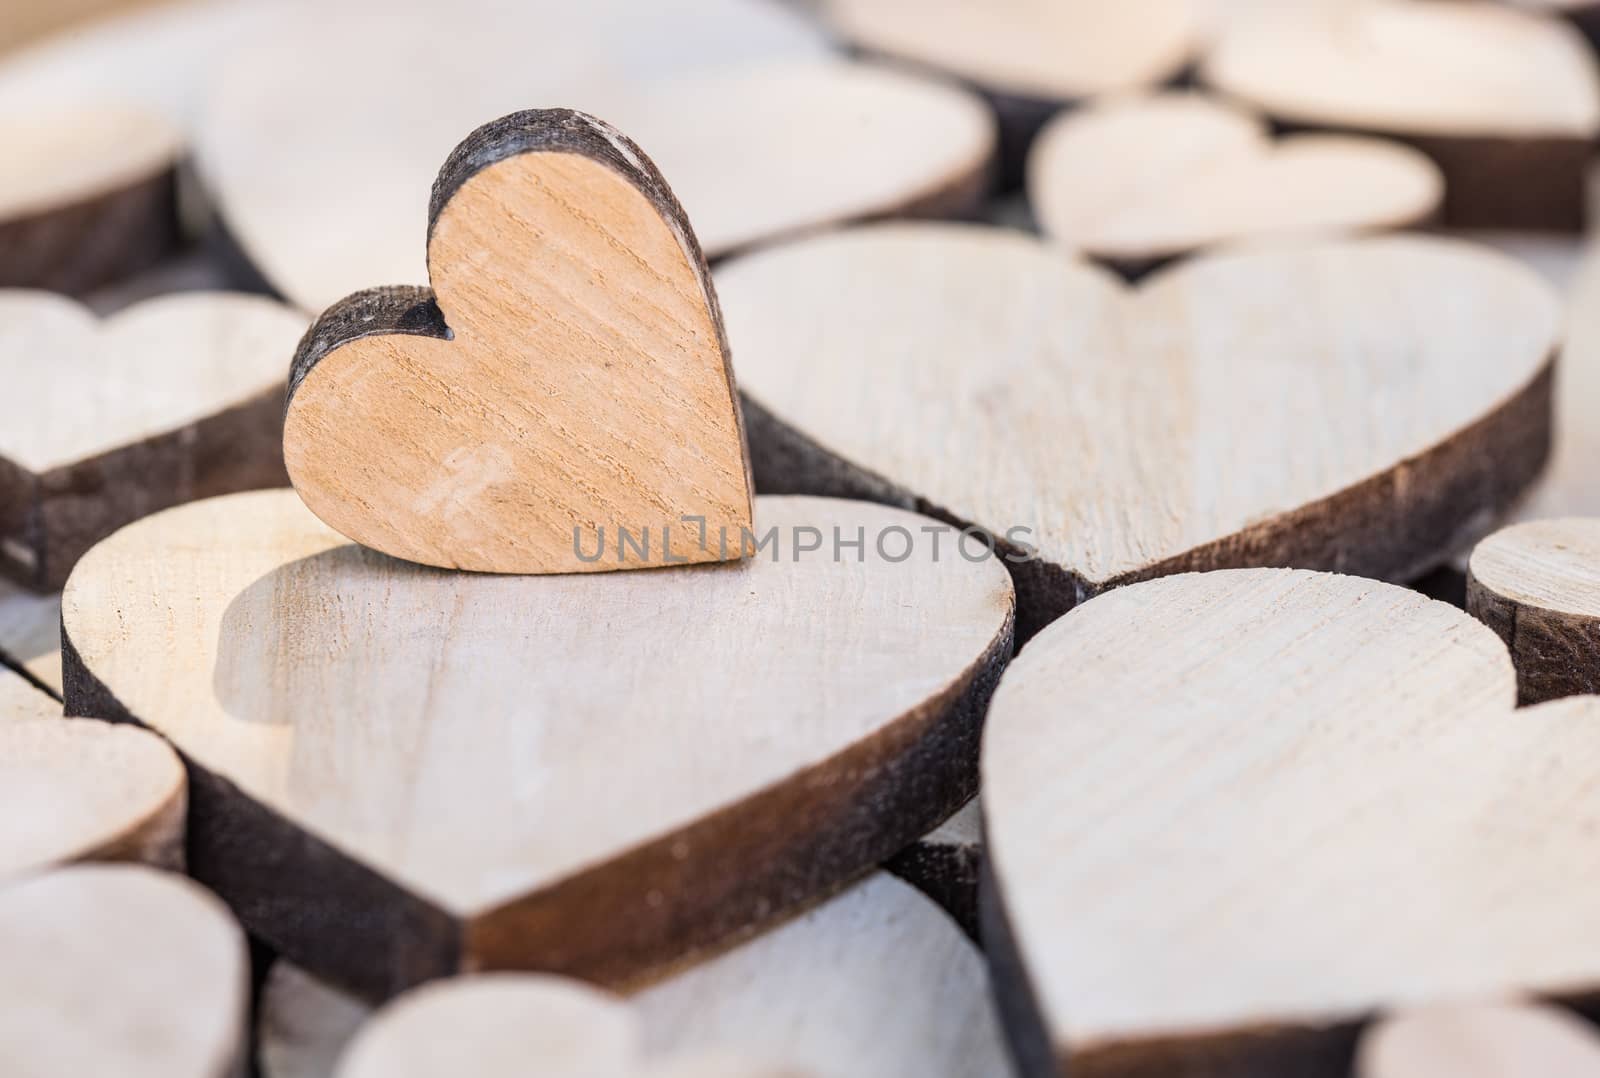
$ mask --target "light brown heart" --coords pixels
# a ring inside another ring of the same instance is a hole
[[[1121,583],[1188,570],[1287,564],[1409,581],[1468,545],[1537,473],[1549,449],[1552,360],[1558,345],[1559,310],[1548,288],[1521,264],[1483,248],[1438,238],[1384,237],[1193,259],[1131,291],[1108,273],[1012,231],[972,226],[883,225],[804,241],[731,262],[717,274],[746,396],[753,458],[761,489],[874,498],[978,527],[1030,560],[1011,564],[1019,590],[1019,636],[1026,637],[1081,600]]]
[[[337,531],[374,549],[421,564],[480,571],[519,573],[593,572],[660,565],[667,559],[626,546],[621,536],[656,535],[657,549],[677,530],[679,561],[704,562],[737,558],[741,552],[683,540],[693,527],[737,534],[751,525],[751,487],[736,389],[716,296],[694,232],[665,181],[639,148],[610,126],[568,109],[516,113],[479,129],[453,151],[436,182],[430,214],[428,261],[433,288],[383,288],[357,294],[323,312],[293,358],[284,426],[284,456],[292,482],[308,507]],[[582,551],[603,546],[607,535],[620,557],[588,559]]]
[[[1600,701],[1586,696],[1514,713],[1516,686],[1510,657],[1493,633],[1461,611],[1388,584],[1299,570],[1234,570],[1149,581],[1097,598],[1041,633],[1006,673],[988,716],[983,749],[984,814],[993,900],[986,929],[1013,1038],[1034,1073],[1096,1077],[1194,1073],[1346,1076],[1361,1023],[1376,1013],[1520,993],[1579,1001],[1600,987],[1600,948],[1589,929],[1600,878],[1594,867],[1593,767],[1600,758]]]

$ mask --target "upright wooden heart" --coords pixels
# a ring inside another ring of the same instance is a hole
[[[414,562],[458,569],[521,573],[588,572],[739,557],[739,549],[685,541],[690,533],[738,536],[751,525],[751,486],[739,405],[716,296],[694,232],[665,181],[636,145],[604,123],[568,109],[516,113],[474,131],[447,160],[434,189],[427,251],[434,291],[389,287],[357,294],[325,311],[302,342],[291,368],[283,452],[294,486],[310,509],[337,531],[370,547]],[[625,545],[622,533],[655,538],[654,554]],[[605,547],[606,535],[618,556],[587,558],[582,550]],[[680,546],[663,557],[675,529]]]
[[[0,1043],[4,1044],[4,1071],[15,1078],[56,1078],[68,1075],[116,1075],[128,1078],[231,1078],[244,1072],[249,969],[243,932],[216,898],[187,879],[141,866],[95,866],[67,867],[0,888]]]
[[[1011,564],[1019,591],[1019,634],[1024,637],[1084,598],[1121,583],[1191,569],[1287,564],[1411,580],[1464,546],[1536,475],[1548,449],[1552,363],[1560,314],[1550,290],[1526,267],[1486,249],[1436,238],[1388,237],[1200,258],[1130,291],[1108,274],[1010,230],[930,224],[876,226],[772,249],[726,265],[717,276],[746,390],[753,458],[762,490],[860,496],[927,509],[1035,551],[1032,561]]]
[[[1589,1078],[1600,1073],[1600,1038],[1593,1025],[1564,1010],[1544,1005],[1501,1003],[1434,1007],[1386,1019],[1363,1037],[1355,1078]]]
[[[1592,797],[1600,747],[1600,700],[1585,696],[1516,712],[1513,665],[1494,633],[1461,611],[1388,584],[1301,571],[1244,570],[1179,576],[1135,585],[1092,600],[1039,635],[1006,673],[988,716],[983,749],[984,811],[993,888],[985,925],[1014,1039],[1034,1075],[1127,1076],[1276,1073],[1318,1078],[1347,1076],[1359,1024],[1375,1012],[1515,994],[1588,1001],[1600,986],[1600,940],[1592,926],[1600,889],[1600,813]]]
[[[708,1078],[725,1072],[694,1069],[719,1059],[752,1061],[761,1073],[838,1078],[995,1078],[1008,1072],[982,957],[954,924],[919,893],[881,872],[784,924],[645,987],[623,1002],[590,991],[613,1018],[609,1037],[593,1030],[574,1038],[581,1059],[612,1062],[604,1078],[619,1078],[639,1067],[654,1078],[669,1071],[687,1078]],[[554,979],[529,977],[451,981],[410,993],[379,1013],[283,962],[268,976],[257,1027],[263,1078],[331,1078],[343,1055],[342,1075],[365,1074],[417,1036],[433,1045],[411,1056],[431,1060],[433,1075],[500,1073],[492,1065],[521,1062],[507,1051],[527,1044],[531,1030],[550,1027],[531,995],[523,1007],[491,985],[531,987]],[[433,993],[454,994],[475,985],[512,1009],[497,1016],[469,1006],[461,1018],[487,1024],[482,1037],[440,1034],[441,1027],[461,1028],[441,1014],[446,1002]]]
[[[430,977],[479,968],[540,969],[619,984],[772,918],[846,881],[915,839],[974,793],[978,718],[998,669],[1010,652],[1011,583],[997,560],[971,565],[921,534],[934,521],[880,505],[801,498],[760,501],[761,552],[737,564],[593,576],[507,576],[440,572],[371,553],[318,522],[289,490],[214,498],[143,519],[91,550],[67,584],[62,614],[67,709],[72,713],[144,723],[168,737],[187,760],[190,776],[189,870],[229,901],[249,928],[304,966],[370,996],[383,996]]]

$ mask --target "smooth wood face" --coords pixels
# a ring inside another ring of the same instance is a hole
[[[1003,988],[1018,1043],[1033,1047],[1036,1074],[1059,1066],[1088,1077],[1171,1074],[1204,1061],[1219,1074],[1347,1075],[1357,1024],[1369,1013],[1522,991],[1576,999],[1600,987],[1600,950],[1587,932],[1600,879],[1586,853],[1593,845],[1592,772],[1600,756],[1600,700],[1580,697],[1514,713],[1515,672],[1495,634],[1459,610],[1374,581],[1280,569],[1182,575],[1098,597],[1040,635],[1008,670],[987,719],[983,756],[985,831],[1005,956],[1016,963]]]
[[[24,671],[39,684],[58,695],[61,690],[60,623],[60,594],[37,595],[0,580],[0,661]]]
[[[0,291],[0,363],[8,373],[8,392],[0,395],[0,570],[35,590],[59,588],[82,551],[133,518],[189,499],[284,482],[280,440],[282,360],[304,328],[304,319],[278,303],[258,297],[219,293],[167,297],[136,305],[103,322],[72,301],[37,291]]]
[[[915,536],[928,519],[870,504],[783,498],[762,500],[756,533],[779,543],[736,565],[584,577],[508,577],[442,573],[387,558],[346,542],[309,514],[290,491],[220,498],[146,518],[99,545],[78,567],[63,599],[69,711],[142,721],[169,737],[192,764],[191,871],[231,900],[248,926],[301,963],[372,996],[462,968],[535,968],[618,982],[782,912],[900,849],[971,795],[978,715],[1010,646],[1011,584],[998,562],[957,563],[921,541],[903,562],[897,528]],[[810,526],[819,529],[825,549],[793,559]],[[867,548],[831,556],[834,526],[847,543],[864,534]]]
[[[54,1078],[61,1075],[117,1075],[129,1078],[229,1078],[243,1071],[248,968],[244,936],[217,898],[183,878],[140,866],[82,866],[49,873],[0,888],[0,1000],[0,1043],[5,1043],[5,1072],[18,1078]]]
[[[1558,341],[1558,306],[1528,269],[1482,248],[1436,238],[1393,237],[1203,258],[1163,274],[1136,291],[1025,236],[978,227],[893,225],[811,240],[733,262],[718,272],[718,284],[745,391],[756,475],[764,491],[844,494],[930,507],[1004,538],[1010,529],[1040,553],[1037,561],[1016,566],[1023,637],[1087,596],[1126,581],[1188,569],[1287,564],[1408,580],[1437,565],[1533,478],[1548,449],[1550,360]]]
[[[662,538],[677,530],[679,563],[725,560],[741,552],[687,540],[699,519],[712,535],[737,534],[751,525],[751,486],[737,397],[715,292],[688,221],[652,164],[618,131],[579,113],[556,110],[515,114],[477,130],[450,156],[435,191],[428,251],[433,291],[388,289],[356,294],[322,314],[295,354],[284,426],[284,456],[294,487],[312,511],[342,534],[388,554],[432,566],[505,573],[600,572],[669,565]],[[621,537],[656,536],[656,553],[633,551]]]
[[[1545,1006],[1505,1003],[1442,1007],[1405,1014],[1386,1020],[1364,1035],[1355,1078],[1516,1078],[1537,1075],[1541,1078],[1588,1078],[1600,1072],[1600,1039],[1592,1026],[1568,1012]]]
[[[1008,1073],[981,956],[949,920],[916,891],[880,873],[796,919],[635,994],[626,1005],[568,988],[551,991],[552,978],[478,978],[446,982],[409,993],[364,1027],[369,1009],[284,962],[270,973],[259,1016],[263,1078],[329,1078],[353,1037],[361,1036],[342,1060],[341,1078],[445,1050],[455,1053],[441,1072],[493,1075],[495,1064],[525,1064],[531,1040],[551,1025],[541,1004],[541,989],[572,1004],[588,1002],[560,1028],[583,1030],[592,1052],[611,1052],[609,1078],[627,1074],[741,1078],[776,1075],[840,1078],[868,1073],[893,1078],[951,1078]],[[444,1037],[439,1030],[474,1025],[482,1035]],[[469,1061],[463,1054],[474,1046],[488,1054]],[[598,1023],[612,1030],[606,1037],[589,1030]]]
[[[1043,231],[1061,245],[1116,264],[1138,266],[1219,244],[1305,234],[1393,229],[1423,224],[1440,208],[1444,183],[1437,167],[1423,153],[1400,144],[1370,138],[1305,135],[1273,140],[1263,120],[1241,109],[1193,93],[1117,98],[1059,115],[1040,135],[1029,156],[1029,197]]]
[[[0,718],[31,717],[0,722],[0,880],[60,864],[78,861],[140,861],[175,870],[182,869],[186,792],[185,774],[177,756],[165,742],[148,732],[87,719],[62,719],[59,706],[7,670],[0,679],[0,705],[17,701]]]
[[[1567,518],[1523,523],[1499,531],[1478,545],[1470,557],[1467,586],[1467,610],[1494,629],[1507,644],[1518,672],[1520,701],[1525,704],[1600,691],[1600,518]]]
[[[915,886],[943,908],[976,940],[979,936],[978,894],[982,854],[981,814],[978,802],[975,798],[946,821],[885,863],[884,868]]]

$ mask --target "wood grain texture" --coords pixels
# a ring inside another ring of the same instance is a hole
[[[60,624],[60,593],[39,595],[0,580],[0,661],[59,698],[61,691]]]
[[[1230,23],[1200,64],[1200,79],[1215,89],[1262,109],[1279,123],[1297,128],[1332,129],[1385,134],[1409,141],[1435,159],[1446,177],[1445,223],[1455,227],[1541,228],[1580,232],[1585,219],[1585,181],[1593,141],[1600,132],[1600,76],[1586,42],[1564,22],[1498,5],[1447,0],[1366,0],[1361,4],[1268,6]]]
[[[30,589],[59,589],[76,560],[92,544],[131,520],[182,501],[285,482],[281,453],[282,364],[305,320],[280,304],[259,297],[208,293],[164,298],[137,305],[103,322],[67,298],[24,290],[0,292],[0,360],[11,375],[10,392],[0,397],[0,571]]]
[[[926,519],[869,504],[783,498],[760,501],[757,532],[782,543],[736,565],[596,576],[512,577],[443,573],[386,558],[343,541],[284,490],[214,499],[143,519],[95,548],[74,573],[62,605],[68,711],[149,724],[174,742],[190,766],[190,871],[229,900],[251,930],[312,970],[373,997],[461,968],[533,968],[617,983],[783,913],[889,856],[972,796],[978,718],[1010,646],[1012,588],[999,564],[935,563],[926,545],[901,562],[880,555],[871,537],[895,527],[914,534]],[[864,533],[867,547],[832,558],[833,527],[849,542]],[[793,560],[814,526],[828,547]]]
[[[1039,636],[1009,669],[987,718],[983,763],[987,866],[993,871],[984,926],[1013,1029],[1035,1074],[1068,1067],[1075,1076],[1347,1075],[1359,1025],[1370,1013],[1522,992],[1591,1004],[1600,985],[1600,953],[1586,929],[1600,877],[1587,869],[1597,833],[1588,790],[1600,747],[1600,700],[1580,697],[1514,713],[1515,673],[1499,639],[1467,614],[1391,585],[1286,569],[1184,575],[1120,590],[1092,601]]]
[[[1355,1078],[1516,1078],[1537,1075],[1541,1078],[1588,1078],[1600,1072],[1600,1040],[1593,1026],[1564,1010],[1531,1004],[1481,1003],[1433,1008],[1386,1019],[1363,1037]]]
[[[916,887],[935,901],[975,940],[979,938],[978,893],[982,853],[981,814],[976,798],[926,835],[884,863],[885,869]]]
[[[614,1063],[636,1062],[652,1078],[678,1073],[708,1078],[740,1060],[766,1065],[759,1073],[841,1078],[870,1074],[890,1078],[989,1078],[1008,1073],[982,959],[953,923],[921,895],[898,881],[879,873],[787,923],[635,993],[626,1004],[604,1001],[595,1015],[615,1030],[607,1043],[621,1055]],[[342,1053],[371,1013],[369,1008],[284,962],[270,974],[260,1013],[261,1078],[330,1078]],[[361,1068],[346,1054],[341,1075],[364,1073],[395,1048],[420,1036],[433,1047],[403,1054],[439,1063],[429,1073],[498,1073],[481,1060],[465,1058],[469,1043],[503,1052],[509,1032],[498,1021],[480,1037],[440,1037],[437,1028],[457,1023],[406,1001],[435,1001],[443,1008],[467,1000],[461,989],[473,985],[511,1006],[501,1017],[465,1005],[462,1023],[507,1018],[520,1045],[540,1023],[538,1000],[526,991],[521,1002],[495,987],[520,983],[530,989],[541,980],[521,977],[466,980],[418,990],[390,1006],[388,1028],[369,1023],[361,1034],[370,1046]],[[427,1055],[428,1051],[452,1053],[446,1061]]]
[[[1439,211],[1445,185],[1437,167],[1419,151],[1388,140],[1308,134],[1273,140],[1264,121],[1246,110],[1195,93],[1171,93],[1113,98],[1056,117],[1039,136],[1028,159],[1028,193],[1043,232],[1058,243],[1133,273],[1206,247],[1298,235],[1391,230],[1423,225]]]
[[[85,719],[62,719],[59,706],[9,672],[2,674],[6,701],[25,692],[20,712],[34,717],[0,723],[0,880],[76,861],[135,861],[175,870],[182,870],[186,795],[185,773],[175,752],[152,733]]]
[[[1548,289],[1520,264],[1475,246],[1433,238],[1393,237],[1201,258],[1130,291],[1109,275],[1011,230],[896,224],[810,240],[729,263],[717,276],[743,385],[757,482],[763,491],[821,493],[878,499],[983,530],[1037,550],[1035,559],[1011,565],[1019,592],[1019,637],[1025,638],[1079,601],[1121,583],[1185,570],[1270,565],[1324,568],[1399,580],[1412,580],[1479,536],[1537,473],[1549,449],[1550,361],[1558,344],[1558,308]]]
[[[1470,558],[1467,585],[1467,610],[1494,630],[1508,646],[1517,670],[1520,702],[1530,704],[1562,697],[1600,692],[1600,520],[1588,517],[1519,523],[1498,532],[1478,544]]]
[[[247,963],[244,936],[217,898],[183,878],[141,866],[79,866],[48,873],[0,888],[0,1000],[0,1042],[5,1043],[5,1072],[16,1078],[56,1078],[63,1075],[117,1075],[129,1078],[233,1078],[244,1075]]]
[[[739,534],[751,526],[751,480],[732,369],[715,292],[692,228],[661,174],[636,145],[612,127],[571,109],[511,114],[476,130],[445,160],[431,201],[428,258],[433,289],[381,288],[355,294],[321,314],[292,358],[283,433],[284,457],[293,485],[311,511],[341,533],[379,551],[426,565],[500,573],[590,573],[670,565],[662,546],[678,531],[677,563],[738,559],[742,551],[688,539],[696,521],[713,535]],[[629,549],[622,532],[656,539],[657,551]]]
[[[958,78],[986,95],[1000,120],[1002,161],[1007,180],[1019,180],[1029,145],[1042,125],[1064,105],[1106,94],[1163,84],[1180,75],[1201,43],[1205,6],[1195,0],[1138,0],[1108,4],[1090,0],[1007,0],[979,5],[957,0],[821,0],[819,7],[823,19],[857,49]]]

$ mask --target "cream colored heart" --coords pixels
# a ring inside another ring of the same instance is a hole
[[[1486,249],[1438,238],[1392,237],[1209,257],[1190,262],[1136,290],[1033,239],[1006,230],[946,225],[887,225],[808,240],[734,261],[717,273],[747,401],[752,453],[763,490],[856,495],[929,508],[1038,553],[1018,566],[1019,632],[1026,636],[1083,598],[1128,581],[1194,568],[1291,564],[1408,580],[1445,559],[1534,478],[1548,448],[1551,363],[1558,344],[1559,310],[1550,290],[1526,267]]]
[[[1171,1073],[1204,1064],[1218,1073],[1331,1073],[1348,1060],[1354,1026],[1375,1012],[1525,992],[1577,1000],[1600,987],[1600,947],[1588,930],[1600,882],[1592,855],[1599,818],[1590,795],[1600,752],[1600,700],[1581,697],[1514,713],[1515,679],[1507,652],[1490,630],[1458,610],[1403,589],[1359,579],[1280,569],[1178,575],[1097,597],[1038,636],[1005,674],[988,716],[983,751],[984,812],[1003,953],[1017,960],[1000,989],[1017,1042],[1077,1076]]]
[[[1387,1019],[1364,1035],[1358,1058],[1356,1078],[1516,1078],[1536,1075],[1542,1078],[1588,1078],[1600,1072],[1600,1039],[1593,1026],[1572,1014],[1553,1007],[1532,1004],[1478,1003],[1425,1009]]]

